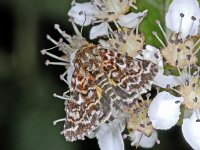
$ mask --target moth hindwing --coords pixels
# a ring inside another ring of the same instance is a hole
[[[84,136],[87,136],[93,132],[99,125],[103,123],[109,119],[112,112],[114,102],[123,102],[133,100],[136,95],[145,91],[146,88],[148,88],[157,72],[158,72],[157,66],[149,61],[137,59],[132,58],[107,49],[105,49],[100,46],[95,45],[91,44],[85,44],[81,49],[76,52],[74,60],[74,70],[73,72],[70,90],[70,96],[65,105],[66,117],[66,121],[64,127],[63,133],[67,141],[73,141],[79,139],[84,139]]]

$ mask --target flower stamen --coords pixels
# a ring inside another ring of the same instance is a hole
[[[193,54],[194,57],[198,52],[200,50],[200,46],[199,46]],[[199,44],[200,44],[200,38],[194,45],[193,47],[195,47]]]
[[[67,60],[61,57],[60,57],[48,52],[47,50],[51,50],[49,49],[44,49],[42,50],[41,51],[42,55],[47,55],[55,59],[69,63]],[[56,45],[54,48],[57,47]]]
[[[177,48],[177,61],[176,59],[175,64],[179,74],[180,77],[181,75],[182,74],[178,65],[179,55],[179,54],[181,51],[181,49],[179,48]]]
[[[180,13],[180,16],[181,18],[179,27],[178,32],[179,34],[181,31],[183,18],[185,15],[182,13]]]
[[[182,93],[176,89],[172,87],[171,88],[169,84],[165,87],[167,88],[165,89],[169,91],[170,89],[179,94],[182,95]]]
[[[197,118],[196,122],[200,122],[200,109],[199,109],[195,110],[195,111]]]
[[[136,11],[138,9],[137,6],[133,5],[131,0],[130,2],[129,0],[129,6],[135,9]]]
[[[47,40],[51,41],[53,44],[58,45],[58,42],[56,41],[52,38],[51,37],[51,36],[47,34],[46,39],[47,37]]]
[[[156,20],[156,22],[164,37],[167,43],[169,43],[169,41],[166,34],[161,25],[159,20]]]
[[[76,34],[81,40],[82,42],[83,38],[81,32],[79,31],[77,26],[76,25],[73,21],[71,21],[73,28]]]
[[[60,25],[59,24],[55,24],[54,27],[66,40],[70,38],[70,35],[66,34],[66,32],[61,30],[60,27]]]
[[[69,85],[68,81],[65,79],[63,75],[60,75],[60,80],[64,81],[67,85]]]
[[[48,60],[46,60],[45,63],[46,66],[51,65],[55,65],[64,66],[68,66],[69,64],[70,63],[58,62],[52,62]]]
[[[166,48],[165,44],[164,44],[157,34],[157,32],[153,31],[152,33],[157,39],[161,44],[162,46]]]
[[[54,97],[64,100],[69,100],[69,96],[62,96],[58,95],[55,93],[54,92],[53,97]]]
[[[115,21],[117,20],[113,20],[114,23],[117,28],[118,31],[121,31],[121,29],[117,22]]]
[[[62,119],[55,120],[53,123],[53,125],[55,125],[59,122],[67,121],[66,120],[66,118],[60,118]]]
[[[197,19],[193,16],[191,17],[192,21],[191,28],[190,28],[188,36],[190,36],[191,35],[194,24],[194,21]]]

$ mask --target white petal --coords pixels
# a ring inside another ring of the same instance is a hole
[[[118,22],[120,25],[128,28],[132,28],[136,27],[136,26],[139,22],[141,19],[140,17],[142,17],[146,16],[147,12],[147,10],[145,10],[145,11],[137,13],[133,13],[133,12],[126,15],[122,15],[117,19],[119,19]]]
[[[164,91],[159,93],[158,94],[153,100],[150,105],[148,113],[150,119],[154,128],[157,129],[162,129],[164,130],[169,129],[176,124],[179,118],[180,112],[180,106],[183,100],[183,98],[181,97],[176,97],[167,92]]]
[[[74,58],[76,54],[77,51],[76,51],[70,54],[70,65],[67,69],[67,81],[70,88],[71,86],[72,77],[74,70]]]
[[[121,133],[121,129],[122,129],[121,125],[117,120],[116,122],[115,120],[110,123],[103,123],[100,127],[98,131],[96,133],[96,137],[98,140],[99,145],[101,150],[124,150],[124,144],[123,139]]]
[[[98,13],[98,9],[94,6],[90,3],[92,2],[86,2],[84,3],[76,3],[72,4],[72,6],[68,13],[68,14],[72,19],[73,17],[73,21],[77,24],[82,26],[86,26],[91,24],[92,20],[95,20],[94,16]]]
[[[109,49],[111,45],[108,43],[108,41],[100,39],[98,42],[103,48]]]
[[[190,118],[184,119],[183,120],[182,129],[183,135],[185,139],[190,145],[193,149],[198,150],[200,149],[200,122],[195,121],[198,119],[198,118],[196,113],[194,111],[192,115]],[[198,113],[199,115],[200,117],[200,113]]]
[[[177,76],[179,77],[170,75],[167,76],[162,73],[159,73],[155,76],[153,84],[163,88],[165,88],[169,85],[171,87],[177,86],[182,84],[181,77]]]
[[[141,139],[139,143],[139,146],[145,148],[151,148],[156,144],[154,143],[158,143],[159,145],[158,134],[156,130],[154,130],[151,135],[152,136],[147,137],[149,136],[146,136],[143,134]]]
[[[129,135],[131,141],[131,145],[134,146],[138,147],[139,146],[145,148],[149,148],[153,147],[156,142],[159,143],[157,131],[155,129],[152,133],[151,136],[148,137],[146,136],[141,132],[136,130],[136,131],[131,132]]]
[[[177,33],[179,32],[180,22],[181,24],[181,19],[180,14],[183,13],[184,15],[181,27],[180,32],[182,32],[182,37],[184,38],[188,35],[195,35],[198,33],[198,29],[200,16],[200,12],[199,5],[197,1],[198,0],[173,0],[169,7],[168,12],[167,12],[165,17],[166,25],[168,28]],[[191,18],[193,15],[196,19],[193,24],[193,20]],[[191,29],[192,26],[192,31]]]
[[[108,35],[108,24],[105,22],[102,23],[98,25],[94,26],[93,26],[90,32],[90,39],[94,39],[99,37],[100,36]]]
[[[131,142],[131,146],[135,146],[138,147],[139,145],[140,140],[143,134],[142,132],[136,130],[136,131],[131,132],[129,135]]]
[[[70,65],[73,66],[74,66],[74,59],[77,51],[76,51],[70,54]]]
[[[92,139],[96,137],[95,134],[95,132],[93,132],[91,133],[87,136],[89,139]]]
[[[143,59],[151,61],[156,64],[157,64],[157,65],[159,68],[159,72],[163,72],[163,57],[162,57],[159,49],[157,49],[154,47],[150,45],[147,45],[145,49],[142,51]]]
[[[74,71],[74,67],[73,66],[69,66],[67,70],[67,80],[69,87],[71,87],[72,75]]]
[[[187,69],[187,67],[186,67],[182,70],[181,74],[180,79],[182,83],[182,85],[184,85],[186,81],[190,79],[191,77],[192,79],[191,74],[190,75]]]

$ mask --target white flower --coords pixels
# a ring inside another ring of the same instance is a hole
[[[182,84],[181,78],[180,76],[176,76],[168,75],[169,76],[162,74],[164,73],[159,73],[155,76],[154,81],[154,83],[153,84],[163,88],[166,88],[167,86],[174,87]]]
[[[69,66],[67,70],[67,81],[70,88],[71,86],[72,77],[74,70],[74,66]]]
[[[98,25],[94,26],[93,26],[90,32],[90,39],[95,39],[99,37],[99,36],[108,35],[108,26],[109,26],[107,22],[104,22]]]
[[[99,128],[95,135],[98,140],[98,143],[101,150],[124,150],[124,144],[123,139],[121,133],[124,128],[120,121],[119,120],[115,120],[109,123],[103,123]]]
[[[199,40],[195,41],[192,36],[196,35],[198,33],[199,27],[200,11],[198,2],[195,0],[173,0],[165,17],[166,26],[171,30],[174,32],[172,32],[167,34],[162,27],[160,21],[157,20],[156,22],[161,31],[162,32],[166,42],[163,41],[156,32],[153,32],[153,35],[156,37],[163,47],[161,50],[161,53],[165,60],[165,64],[168,64],[175,67],[182,69],[186,66],[188,66],[194,64],[198,61],[196,55],[198,51],[198,47]]]
[[[99,40],[99,43],[104,47],[110,49],[114,49],[121,54],[131,56],[129,57],[135,58],[138,54],[138,50],[139,50],[143,49],[144,43],[144,36],[140,34],[135,34],[134,29],[129,29],[124,27],[123,30],[119,31],[114,31],[109,34],[113,36],[110,36],[109,40],[106,41],[108,42],[101,40]],[[142,59],[141,56],[140,59]]]
[[[173,0],[169,7],[168,11],[166,14],[165,21],[166,19],[166,26],[173,31],[177,33],[179,32],[183,33],[181,34],[182,38],[184,38],[189,35],[195,35],[198,33],[198,29],[200,16],[200,12],[199,5],[197,0]]]
[[[152,148],[155,144],[155,143],[159,144],[160,142],[158,139],[158,134],[156,130],[154,130],[151,135],[152,136],[148,136],[150,137],[144,135],[144,133],[140,141],[139,146],[145,148]]]
[[[142,51],[142,58],[146,60],[148,60],[156,64],[159,68],[159,72],[163,72],[163,59],[161,54],[159,50],[160,49],[157,49],[154,47],[150,45],[145,46],[147,47]],[[139,56],[138,54],[137,58],[141,58],[140,54]]]
[[[145,11],[137,13],[133,13],[133,12],[126,15],[123,15],[119,16],[119,18],[118,23],[122,26],[129,28],[133,28],[137,26],[138,22],[142,21],[141,20],[140,16],[141,17],[143,18],[145,15],[146,17],[147,11],[146,9]]]
[[[137,148],[139,146],[145,148],[150,148],[154,146],[156,142],[157,143],[159,144],[158,135],[156,130],[153,130],[152,134],[149,137],[144,135],[142,132],[136,130],[136,131],[130,133],[129,135],[131,142],[132,140],[131,145],[134,146],[134,144]]]
[[[67,69],[66,70],[63,74],[60,75],[60,79],[67,83],[69,86],[70,87],[71,87],[72,75],[74,71],[74,58],[76,54],[77,51],[86,43],[87,43],[78,30],[74,23],[72,23],[73,26],[76,33],[76,35],[72,36],[68,35],[65,31],[61,30],[60,26],[57,24],[54,25],[54,27],[62,36],[59,41],[57,41],[52,38],[48,35],[47,34],[47,39],[49,40],[58,47],[61,52],[63,52],[63,54],[62,56],[58,56],[52,53],[51,50],[53,50],[55,47],[48,49],[44,49],[40,52],[44,55],[47,55],[53,58],[58,61],[52,62],[48,60],[46,61],[46,65],[58,65],[63,66]],[[67,43],[62,39],[64,38],[68,43]]]
[[[98,9],[91,4],[91,2],[80,3],[76,3],[72,2],[72,6],[68,13],[69,16],[72,17],[73,21],[77,24],[83,26],[87,26],[91,24],[94,19],[95,21],[95,17],[94,16],[98,13]]]
[[[150,119],[154,128],[157,129],[161,129],[165,130],[170,128],[176,124],[179,118],[180,112],[180,106],[183,100],[183,98],[181,97],[176,97],[164,91],[157,94],[157,96],[155,97],[150,105],[148,113]]]
[[[72,6],[68,13],[68,14],[73,21],[77,24],[82,26],[86,26],[92,24],[98,24],[97,26],[93,26],[90,33],[90,38],[93,39],[103,35],[108,35],[108,31],[112,31],[112,30],[108,23],[110,22],[114,22],[117,27],[121,25],[125,27],[132,28],[136,27],[138,24],[146,14],[147,11],[145,11],[137,13],[127,13],[130,7],[134,7],[133,3],[132,5],[132,0],[122,0],[124,1],[118,0],[106,0],[102,1],[100,0],[96,0],[91,2],[85,3],[72,3]]]
[[[183,135],[186,141],[190,144],[193,149],[198,150],[200,149],[200,114],[199,110],[196,110],[196,113],[195,110],[190,118],[183,119],[182,129]]]

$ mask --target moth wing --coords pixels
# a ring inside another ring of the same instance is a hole
[[[67,100],[65,105],[66,117],[66,121],[64,127],[63,133],[67,141],[74,141],[78,139],[84,139],[84,136],[87,136],[93,131],[103,122],[105,122],[105,118],[110,116],[111,112],[111,102],[103,96],[102,97],[102,92],[100,87],[96,84],[94,77],[88,72],[86,71],[81,67],[80,69],[75,69],[73,73],[71,87],[70,92],[70,96],[69,100]]]
[[[150,61],[139,59],[134,59],[131,57],[123,55],[114,51],[113,51],[106,49],[99,49],[99,54],[102,60],[101,63],[103,69],[115,86],[115,90],[122,99],[133,98],[134,98],[139,94],[146,92],[147,89],[150,89],[154,78],[158,71],[158,67],[153,63]]]

